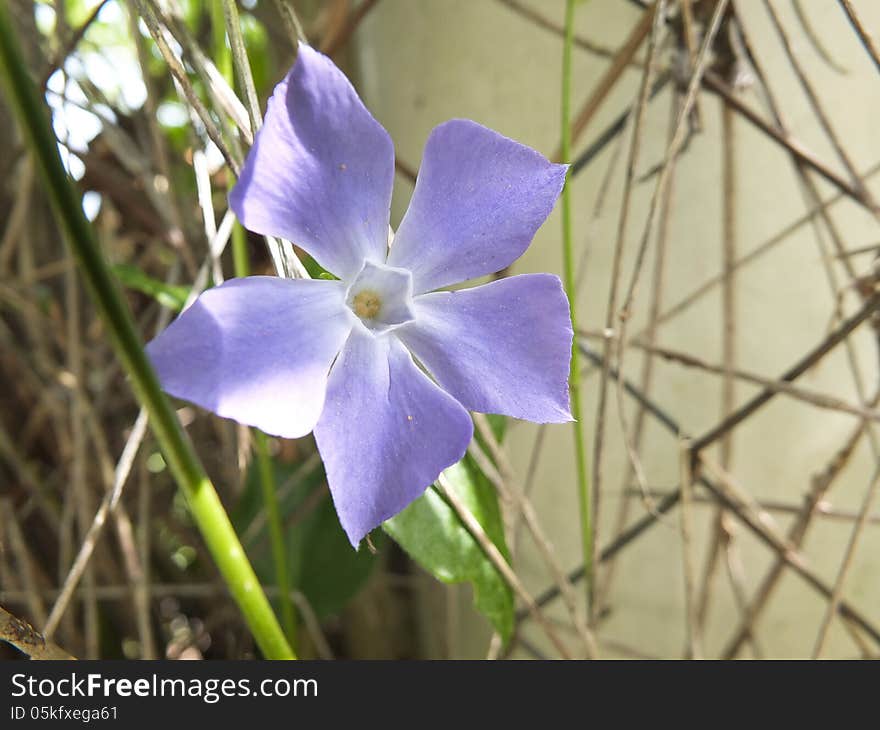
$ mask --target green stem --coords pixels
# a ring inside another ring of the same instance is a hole
[[[296,616],[291,596],[290,573],[288,565],[283,523],[278,503],[276,483],[266,435],[257,429],[252,429],[258,464],[258,470],[270,534],[273,560],[281,610],[281,622],[290,645],[295,647],[296,625]],[[250,274],[250,266],[244,229],[236,222],[232,231],[234,269],[236,277],[244,277]]]
[[[574,421],[573,425],[583,554],[588,605],[590,600],[593,553],[591,498],[582,416],[580,381],[580,357],[575,336],[572,350],[570,380],[571,408]],[[567,164],[571,157],[571,71],[574,30],[574,11],[577,0],[567,0],[565,14],[565,35],[563,52],[561,107],[562,142],[561,147],[561,161]],[[573,250],[570,191],[568,181],[562,191],[562,225],[564,284],[569,299],[572,327],[577,333],[575,268]]]
[[[253,78],[241,29],[239,14],[235,0],[223,0],[222,4],[226,26],[232,57],[232,63],[245,99],[245,104],[250,117],[253,134],[255,135],[261,126],[262,120]]]
[[[270,535],[272,553],[281,610],[281,622],[290,645],[295,645],[296,627],[296,619],[292,599],[283,526],[278,501],[276,483],[273,465],[269,452],[267,436],[257,429],[253,429],[260,478]]]
[[[214,0],[209,0],[215,61],[219,70],[231,87],[234,85],[234,73],[231,49],[226,42],[226,22],[223,4]],[[231,237],[234,271],[236,277],[247,277],[250,273],[250,264],[245,231],[239,223],[234,222]],[[231,190],[232,183],[228,186]]]
[[[277,487],[266,435],[257,429],[252,429],[258,465],[258,471],[268,523],[273,561],[281,611],[281,622],[288,640],[292,646],[296,647],[296,616],[291,596],[290,574],[282,519],[277,496]],[[230,49],[226,42],[226,23],[223,4],[210,1],[214,49],[219,69],[230,84],[234,83],[232,57]],[[236,277],[247,277],[250,273],[250,263],[245,230],[237,221],[233,226],[231,237],[234,273]]]
[[[249,255],[246,236],[244,228],[236,221],[233,225],[231,236],[233,260],[233,268],[236,277],[241,277],[248,276],[250,272],[250,268]]]
[[[214,60],[218,70],[231,85],[233,80],[232,56],[231,51],[226,42],[225,16],[222,4],[214,0],[208,0],[207,4],[210,12],[212,33],[212,42],[214,50]]]
[[[28,74],[6,4],[0,1],[0,69],[7,85],[9,101],[17,114],[20,127],[27,135],[60,224],[96,307],[111,337],[113,346],[131,382],[137,398],[147,411],[153,431],[173,476],[186,497],[192,514],[219,569],[265,657],[276,659],[295,658],[230,522],[223,506],[182,428],[171,405],[162,392],[156,376],[146,356],[127,307],[118,290],[92,230],[82,211],[80,198],[63,168],[46,108]]]

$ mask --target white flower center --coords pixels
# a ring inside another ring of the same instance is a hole
[[[412,304],[413,286],[411,274],[408,270],[367,262],[349,287],[346,297],[346,304],[359,318],[363,325],[375,334],[383,333],[414,319]]]

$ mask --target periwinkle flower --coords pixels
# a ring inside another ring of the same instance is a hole
[[[572,333],[567,300],[558,277],[547,274],[520,275],[459,291],[436,290],[500,270],[520,257],[552,209],[564,183],[566,166],[552,164],[533,150],[468,120],[453,120],[436,127],[428,139],[411,203],[389,247],[389,220],[395,152],[389,135],[367,110],[346,78],[326,57],[302,44],[294,67],[275,90],[230,202],[241,223],[254,232],[291,239],[340,280],[308,280],[258,276],[230,280],[206,292],[147,348],[164,389],[172,395],[276,436],[296,438],[314,431],[339,519],[354,547],[371,530],[403,509],[464,454],[474,431],[468,409],[545,423],[569,421],[568,378]]]

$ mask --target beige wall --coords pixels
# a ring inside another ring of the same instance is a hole
[[[431,127],[451,117],[470,117],[549,155],[558,144],[561,43],[557,36],[534,26],[494,0],[382,0],[363,25],[357,62],[365,100],[392,135],[401,158],[415,166]],[[826,334],[834,304],[814,232],[807,224],[736,278],[738,366],[770,377],[779,374]],[[779,397],[735,433],[732,472],[758,498],[800,504],[814,473],[821,469],[855,425],[855,419]],[[600,633],[655,656],[681,656],[684,639],[683,582],[677,511],[623,554],[611,598],[613,611]],[[664,297],[667,306],[721,271],[721,117],[718,99],[706,95],[700,105],[705,129],[691,143],[678,168]],[[799,27],[788,2],[775,3],[796,41],[796,50],[820,90],[834,124],[862,171],[880,158],[877,133],[880,116],[880,79],[834,0],[804,1],[824,44],[849,72],[842,76],[822,61]],[[746,124],[737,122],[737,249],[743,255],[803,215],[806,207],[786,154]],[[591,211],[611,157],[609,149],[573,183],[577,250],[589,254],[579,307],[582,325],[598,329],[604,320],[622,176],[619,163],[604,214],[593,221]],[[576,566],[580,554],[570,428],[551,426],[532,498],[565,566]],[[837,170],[841,168],[801,94],[762,6],[757,0],[737,3],[797,137]],[[759,626],[760,646],[768,656],[809,656],[825,603],[797,577],[787,575]],[[720,379],[658,361],[653,397],[695,435],[719,421]],[[720,363],[722,338],[719,288],[659,330],[658,343]],[[577,31],[610,48],[618,47],[639,15],[634,5],[620,0],[592,0],[577,11]],[[880,622],[880,529],[868,527],[845,595]],[[601,530],[603,544],[611,537],[627,467],[614,398],[609,408]],[[825,521],[813,528],[805,548],[811,564],[829,583],[835,576],[850,530],[849,523]],[[677,484],[677,444],[651,421],[646,430],[644,461],[650,485],[667,489]],[[469,598],[462,590],[453,596],[457,616],[446,633],[456,655],[483,656],[489,638],[483,621],[469,610]],[[841,347],[800,381],[804,387],[856,401],[845,349]],[[549,220],[515,270],[561,272],[559,211]],[[718,651],[739,616],[726,574],[719,574],[705,645],[708,655]],[[865,442],[830,497],[836,508],[857,509],[870,480],[871,454]],[[668,92],[649,107],[641,172],[659,162],[664,152],[670,105]],[[851,248],[880,241],[876,220],[846,201],[831,212]],[[577,148],[583,148],[636,94],[640,71],[631,69],[615,89]],[[772,555],[738,524],[734,538],[751,594]],[[574,58],[574,106],[586,98],[608,61],[581,51]],[[531,590],[538,591],[550,580],[526,535],[516,565]],[[510,452],[520,477],[524,474],[537,427],[525,423],[511,431]],[[641,233],[654,180],[636,186],[628,252],[632,252]],[[867,329],[854,339],[869,391],[876,381],[876,352]],[[835,622],[826,656],[853,656],[857,650],[840,624]],[[701,568],[714,508],[696,507],[698,563]],[[646,321],[653,258],[649,256],[632,326],[635,331]],[[586,420],[590,440],[595,420],[596,380],[593,376],[585,386]],[[559,22],[562,18],[563,0],[531,0],[532,5]],[[880,28],[880,4],[868,0],[856,4],[871,26]],[[410,192],[408,184],[398,183],[394,213],[398,221]],[[626,373],[637,380],[641,361],[636,352],[627,355]],[[525,635],[549,652],[541,632],[529,625]],[[756,389],[739,384],[736,401],[744,402]],[[761,108],[753,88],[743,95],[754,108]],[[868,271],[871,257],[854,259],[859,270]],[[851,293],[844,300],[849,313],[860,303]],[[636,499],[630,512],[637,517],[645,510]],[[627,280],[632,266],[631,254],[623,264]],[[835,263],[834,272],[845,282],[843,269]],[[776,514],[783,528],[790,518]]]

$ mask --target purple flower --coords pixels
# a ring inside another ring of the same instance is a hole
[[[389,249],[389,216],[395,152],[389,135],[367,110],[348,81],[328,58],[303,45],[293,68],[272,94],[265,120],[230,199],[233,210],[249,230],[293,240],[340,280],[296,280],[258,276],[232,280],[206,292],[147,348],[165,391],[226,417],[282,437],[297,438],[314,430],[338,516],[354,547],[371,530],[406,507],[466,451],[473,428],[467,409],[547,423],[569,421],[568,378],[572,333],[567,300],[558,277],[546,274],[522,275],[455,292],[434,290],[503,269],[519,257],[549,214],[564,184],[566,166],[552,164],[536,152],[471,121],[453,120],[436,127],[428,139],[412,200]]]

